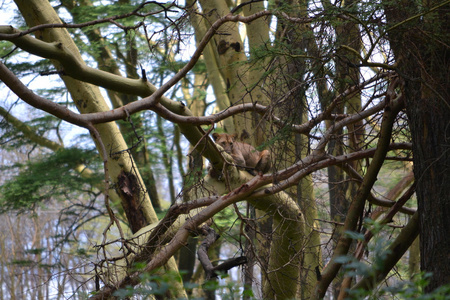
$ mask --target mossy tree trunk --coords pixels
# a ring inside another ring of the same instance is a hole
[[[128,149],[120,130],[114,122],[95,125],[106,148],[112,153],[110,157],[102,158],[107,161],[111,181],[118,186],[119,194],[124,209],[132,232],[136,232],[143,227],[158,220],[148,195],[145,191],[144,184],[139,172],[134,166],[133,157],[123,150]],[[108,111],[109,109],[98,87],[75,79],[69,76],[62,75],[61,77],[79,111],[83,113]],[[28,1],[17,0],[16,2],[29,27],[44,24],[60,23],[61,21],[47,0],[32,0]],[[37,37],[47,42],[58,42],[81,64],[85,64],[75,44],[69,35],[66,29],[44,29],[36,33]],[[181,285],[177,285],[174,294],[178,296],[186,296],[185,292]],[[120,189],[121,184],[125,182],[132,185],[127,187],[133,192],[131,194]],[[173,258],[167,264],[169,270],[178,272]],[[56,69],[63,69],[58,62],[54,61]]]
[[[220,75],[226,86],[226,93],[231,105],[237,105],[243,103],[256,103],[266,105],[271,103],[267,90],[274,87],[262,89],[265,83],[265,76],[268,59],[257,59],[255,54],[263,48],[268,46],[269,40],[269,27],[267,21],[261,18],[246,25],[248,36],[248,46],[251,50],[250,56],[254,59],[250,65],[244,51],[244,45],[237,24],[233,23],[227,24],[221,27],[220,31],[210,43],[213,47],[211,52],[204,51],[205,62],[212,61],[217,64],[210,68],[208,64],[208,74],[212,74],[216,68],[220,71]],[[264,247],[258,246],[260,261],[262,261],[263,274],[269,274],[263,276],[263,297],[270,298],[274,297],[283,298],[296,296],[299,288],[300,266],[300,257],[299,252],[301,248],[300,243],[286,252],[286,248],[290,240],[284,237],[283,231],[297,230],[299,235],[303,235],[304,226],[295,229],[285,227],[286,222],[281,220],[279,216],[273,215],[273,222],[269,231],[272,235],[271,243],[264,242]],[[270,134],[267,130],[265,120],[251,112],[247,112],[234,116],[234,130],[238,135],[239,139],[257,146],[267,141]],[[225,1],[200,1],[201,9],[210,23],[231,12]],[[255,3],[250,6],[245,6],[243,13],[247,15],[264,10],[264,3]],[[257,219],[268,212],[264,208],[264,212],[255,214]],[[255,238],[262,241],[269,236],[261,235]],[[294,156],[289,162],[295,161]],[[216,96],[220,91],[215,90]],[[196,26],[196,33],[200,31]],[[280,162],[284,158],[278,158]],[[223,88],[218,84],[219,89]]]
[[[130,149],[137,166],[141,174],[148,194],[154,208],[157,212],[161,210],[161,201],[157,192],[155,176],[150,161],[150,155],[143,137],[143,121],[140,114],[132,115],[129,120],[119,121],[118,124],[127,144]],[[97,63],[99,69],[121,76],[120,68],[110,48],[109,44],[102,35],[100,29],[96,28],[90,28],[84,31],[84,33],[90,43],[96,46],[94,51],[90,53]],[[127,78],[139,78],[137,71],[137,61],[136,42],[130,33],[130,38],[126,40],[126,54],[117,53],[125,65],[125,70]],[[77,6],[75,1],[63,0],[62,4],[71,14],[76,23],[83,23],[83,12],[94,7],[92,1],[88,0],[80,1]],[[107,95],[114,108],[120,107],[137,100],[136,95],[132,95],[121,93],[111,90],[107,90]],[[120,52],[120,48],[118,45],[115,51]],[[130,2],[126,0],[120,2]],[[138,145],[135,143],[143,143]]]

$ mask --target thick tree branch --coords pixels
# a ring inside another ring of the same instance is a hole
[[[146,256],[146,260],[150,259],[144,269],[129,275],[121,280],[113,287],[106,287],[98,294],[91,299],[102,299],[110,295],[116,290],[122,287],[139,283],[139,277],[142,272],[148,272],[164,265],[170,257],[174,255],[178,249],[184,246],[190,234],[196,230],[200,225],[231,204],[247,199],[252,192],[266,184],[262,179],[262,176],[256,176],[249,180],[243,184],[237,184],[236,188],[227,194],[213,199],[205,199],[209,205],[202,210],[195,213],[191,211],[188,218],[184,218],[184,222],[176,231],[170,241],[170,242],[160,248],[150,256]],[[284,198],[278,195],[271,195],[251,203],[256,207],[275,214],[275,218],[288,227],[287,223],[293,223],[288,228],[296,228],[289,235],[290,241],[297,244],[303,237],[299,235],[299,229],[303,227],[302,215],[297,205],[288,197]],[[153,236],[151,245],[147,244],[156,250],[154,237],[159,241],[162,241],[160,233],[151,236]],[[174,222],[175,218],[172,216],[168,218],[169,223],[160,228],[165,232],[168,224]],[[245,172],[240,172],[242,178],[252,178]],[[162,243],[155,243],[159,246]],[[149,239],[144,237],[147,241]]]
[[[263,175],[265,182],[269,183],[273,182],[274,178],[278,180],[277,184],[270,187],[265,187],[264,189],[255,191],[250,197],[249,199],[261,197],[279,192],[289,187],[296,185],[301,179],[315,171],[334,165],[338,165],[356,160],[373,157],[378,148],[372,148],[370,149],[362,150],[355,152],[334,157],[329,155],[321,156],[315,156],[311,154],[301,161],[283,170],[281,170],[274,174],[267,174]],[[389,145],[389,150],[400,149],[411,149],[412,145],[409,143],[393,143]],[[395,202],[381,201],[374,204],[391,207]],[[412,214],[410,210],[404,210],[403,212]]]
[[[34,93],[27,87],[0,61],[0,78],[19,98],[23,100],[30,105],[38,109],[42,110],[70,123],[85,128],[89,128],[94,124],[86,120],[79,114],[73,112],[63,106],[53,102]]]

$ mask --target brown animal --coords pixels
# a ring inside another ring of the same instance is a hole
[[[224,151],[232,156],[234,162],[237,166],[249,168],[254,169],[259,172],[265,173],[270,170],[270,152],[267,150],[259,151],[249,144],[236,141],[237,134],[213,133],[214,141],[222,147]]]

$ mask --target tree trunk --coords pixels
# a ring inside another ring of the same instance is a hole
[[[408,273],[410,280],[414,280],[415,276],[419,273],[420,269],[420,243],[419,238],[416,238],[416,239],[412,244],[409,250],[408,265]]]
[[[422,271],[432,272],[433,276],[427,290],[430,291],[439,286],[450,282],[450,237],[449,233],[450,223],[450,175],[450,152],[448,148],[449,132],[450,108],[445,106],[444,100],[448,106],[450,97],[448,92],[441,94],[446,98],[440,98],[437,94],[430,97],[416,97],[408,99],[408,115],[412,132],[414,163],[414,171],[417,182],[418,209],[420,214],[420,239],[421,267]]]
[[[203,56],[207,71],[207,77],[214,91],[216,102],[215,112],[227,109],[230,105],[230,101],[227,92],[227,87],[219,67],[216,52],[214,48],[215,44],[212,39],[203,51]],[[207,29],[204,18],[193,12],[190,16],[191,23],[194,28],[196,41],[198,43],[206,33]],[[235,131],[232,117],[224,120],[218,123],[219,127],[224,129],[225,132],[231,133]],[[198,9],[197,5],[195,0],[186,0],[187,6],[192,7],[193,10]]]
[[[423,1],[423,7],[414,7],[410,1],[402,1],[393,6],[386,1],[385,9],[388,22],[391,29],[388,33],[391,45],[398,62],[398,72],[404,81],[403,91],[405,95],[407,112],[413,145],[414,173],[417,184],[416,191],[420,223],[420,236],[421,270],[432,273],[431,281],[426,290],[431,291],[440,286],[450,282],[450,236],[448,232],[450,227],[450,172],[450,152],[449,148],[450,128],[450,82],[449,78],[450,62],[450,50],[446,44],[450,39],[450,26],[448,21],[450,17],[448,5],[439,7],[440,1]],[[419,18],[419,12],[433,10]]]
[[[74,79],[68,76],[61,76],[74,101],[81,113],[104,111],[110,110],[109,109],[102,97],[98,88]],[[156,215],[146,194],[144,193],[128,197],[124,193],[120,193],[122,200],[132,231],[135,232],[147,224],[157,221]],[[41,0],[25,1],[17,0],[16,3],[30,27],[31,26],[48,23],[60,23],[60,19],[47,1]],[[142,179],[137,171],[133,175],[132,164],[132,158],[124,153],[120,153],[116,159],[107,158],[109,170],[113,182],[120,182],[129,181],[133,185],[143,186]],[[101,136],[106,148],[114,152],[127,149],[125,142],[115,123],[111,123],[101,124],[96,126]],[[47,29],[36,33],[44,41],[50,42],[57,41],[65,45],[66,48],[71,50],[72,55],[78,56],[80,61],[83,61],[75,45],[65,29]],[[142,191],[138,187],[136,191]],[[60,66],[56,63],[57,68]]]
[[[361,36],[359,30],[359,24],[351,20],[343,20],[335,26],[337,45],[336,72],[337,78],[335,82],[335,87],[338,93],[342,93],[347,89],[360,83],[360,69],[355,67],[360,63],[360,59],[355,53],[361,53]],[[358,188],[358,184],[352,180],[346,181],[345,176],[342,169],[335,170],[336,166],[329,167],[329,174],[335,176],[336,191],[333,196],[330,188],[330,194],[331,216],[337,222],[343,222],[348,211],[350,200],[355,198]],[[360,148],[364,137],[364,133],[363,120],[350,124],[347,128],[346,144],[344,141],[343,131],[338,134],[335,141],[336,152],[346,152],[355,151]],[[361,110],[361,93],[356,93],[346,101],[338,110],[342,113],[352,114]],[[338,275],[333,283],[333,292],[336,298],[342,290],[348,288],[349,286],[343,286],[343,281],[343,277]],[[362,169],[360,161],[353,161],[348,164],[359,173],[361,174]],[[343,8],[350,9],[354,6],[356,1],[351,0],[343,2]],[[335,238],[342,233],[339,227],[334,236]],[[344,280],[347,285],[351,284],[351,279]],[[338,214],[333,216],[333,212]],[[355,51],[349,51],[350,48]],[[352,247],[356,246],[352,243]]]
[[[143,181],[138,171],[133,168],[133,157],[124,153],[120,153],[114,157],[111,156],[103,159],[108,159],[108,166],[111,178],[113,182],[117,182],[120,190],[121,184],[126,184],[129,191],[131,188],[132,193],[119,192],[132,231],[136,232],[141,228],[150,223],[156,222],[158,220],[147,193],[142,192]],[[62,76],[66,86],[81,113],[104,111],[109,110],[97,87],[74,79],[68,76]],[[47,0],[15,0],[17,5],[26,19],[28,26],[50,23],[60,23],[61,21]],[[100,124],[96,126],[101,136],[106,147],[113,152],[127,149],[124,139],[115,123],[111,122],[104,124]],[[37,32],[37,36],[45,41],[50,42],[58,41],[67,49],[71,49],[71,54],[78,58],[81,63],[83,60],[76,46],[70,37],[66,29],[47,29]],[[187,297],[181,285],[174,284],[175,290],[173,295]],[[178,272],[173,257],[166,265],[168,269]],[[57,67],[60,65],[55,63]]]
[[[280,19],[277,30],[278,42],[287,54],[277,59],[279,70],[273,79],[273,84],[280,81],[275,98],[286,97],[284,103],[273,103],[274,106],[279,106],[286,119],[291,119],[294,124],[301,124],[308,121],[308,116],[306,90],[310,87],[305,84],[306,68],[307,63],[303,55],[312,35],[312,28],[308,25],[293,26]],[[320,236],[317,207],[314,195],[312,175],[308,175],[301,179],[296,188],[291,189],[292,194],[296,195],[296,200],[304,215],[305,223],[305,242],[301,251],[300,282],[298,286],[297,297],[301,299],[309,299],[314,290],[314,286],[317,281],[316,270],[321,270],[322,264],[320,243]],[[288,154],[282,158],[285,167],[301,160],[308,156],[311,144],[308,137],[302,134],[294,134],[292,139],[286,138],[288,143],[281,142],[283,152]],[[287,1],[283,9],[286,13],[306,17],[307,5],[305,1],[297,1]]]
[[[138,141],[135,132],[142,133],[142,119],[140,113],[132,116],[134,129],[128,123],[132,120],[118,121],[121,130],[124,134],[127,144],[131,150],[134,159],[140,169],[146,189],[154,209],[160,212],[162,208],[157,190],[155,177],[150,163],[148,150],[145,144],[145,139],[140,139],[144,145],[141,147],[132,147]],[[108,43],[102,35],[99,28],[91,29],[83,31],[90,43],[99,45],[96,49],[97,53],[91,53],[98,65],[99,69],[121,76],[121,72],[119,66],[114,58]],[[136,69],[137,63],[135,51],[135,40],[130,40],[126,40],[127,45],[126,49],[131,49],[124,55],[120,53],[119,57],[126,57],[126,73],[128,78],[139,78]],[[107,90],[107,94],[114,108],[116,108],[137,100],[137,96],[115,92],[117,91]],[[80,14],[77,10],[78,6],[74,1],[67,0],[63,0],[62,3],[71,14],[76,23],[81,23]],[[84,6],[93,7],[91,0],[85,0],[78,4]]]

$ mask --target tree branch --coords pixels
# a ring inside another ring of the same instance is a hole
[[[217,277],[219,273],[227,272],[228,270],[232,268],[246,263],[247,261],[246,257],[244,256],[239,257],[227,260],[224,262],[214,267],[209,258],[208,251],[212,245],[220,236],[210,227],[205,225],[201,229],[203,235],[205,235],[205,238],[199,247],[197,254],[198,254],[198,258],[202,265],[205,271],[206,277],[206,281]]]
[[[355,290],[361,289],[366,290],[373,289],[376,285],[378,283],[386,277],[389,272],[396,264],[401,258],[417,237],[419,233],[419,216],[418,212],[416,212],[405,227],[401,231],[397,237],[388,248],[385,253],[385,260],[376,266],[380,268],[373,271],[369,273],[373,275],[366,276],[359,282],[350,289]],[[384,255],[380,256],[384,258]]]
[[[2,107],[0,107],[0,115],[10,124],[15,128],[23,133],[25,137],[26,137],[31,141],[39,145],[54,151],[56,151],[64,146],[37,134],[32,128],[24,123],[20,120],[15,117],[8,111]],[[0,63],[0,69],[1,67],[1,61]]]
[[[371,163],[368,168],[367,173],[357,193],[350,206],[342,232],[355,230],[366,200],[370,193],[370,191],[377,178],[378,173],[383,163],[388,150],[392,132],[392,128],[398,112],[404,107],[403,96],[395,100],[387,102],[382,122],[380,136],[377,149]],[[332,258],[322,273],[322,278],[317,284],[313,295],[314,299],[319,299],[323,298],[329,285],[339,271],[341,264],[334,262],[336,258],[346,254],[350,247],[352,241],[351,238],[343,234],[339,239]]]

